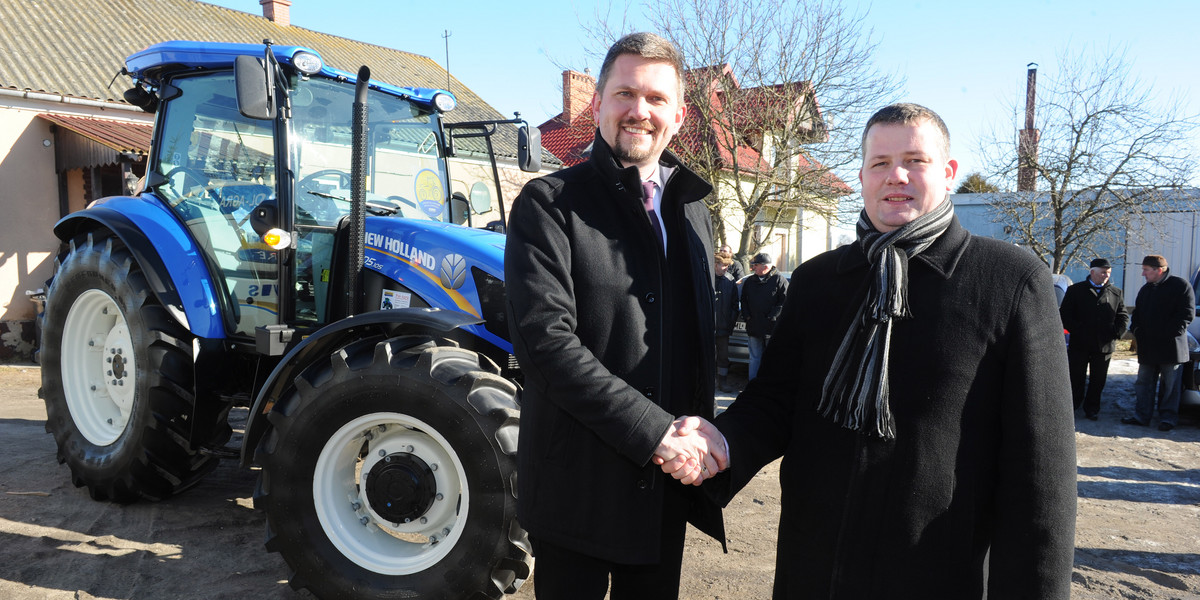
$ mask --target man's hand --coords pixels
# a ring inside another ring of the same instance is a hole
[[[728,467],[728,453],[723,436],[713,424],[700,417],[690,416],[677,419],[661,442],[653,459],[664,471],[685,484],[698,485],[705,479],[713,476]]]

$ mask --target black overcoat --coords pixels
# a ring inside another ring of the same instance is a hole
[[[714,315],[716,336],[727,336],[731,335],[739,313],[739,291],[734,279],[727,274],[715,277]]]
[[[776,599],[931,599],[1014,598],[1067,599],[1070,593],[1076,500],[1075,441],[1067,364],[1049,269],[1031,254],[999,241],[971,236],[955,221],[930,248],[910,260],[908,296],[913,317],[895,322],[890,351],[890,403],[895,419],[895,440],[886,441],[840,427],[816,413],[823,381],[845,332],[866,293],[871,271],[859,244],[848,245],[806,261],[793,273],[791,291],[758,375],[716,422],[730,444],[732,468],[711,482],[714,494],[740,489],[762,467],[782,455],[780,520],[775,586]]]
[[[1195,316],[1195,300],[1191,285],[1180,277],[1171,275],[1168,269],[1157,284],[1148,283],[1141,288],[1137,296],[1130,329],[1136,339],[1139,364],[1167,364],[1188,362],[1189,356],[1186,329]]]
[[[747,336],[764,337],[772,334],[787,296],[788,282],[776,267],[771,267],[767,274],[761,278],[752,273],[744,279],[741,285],[741,313],[746,324]]]
[[[1070,333],[1069,347],[1073,352],[1100,353],[1111,354],[1114,350],[1114,341],[1124,334],[1128,325],[1129,317],[1124,304],[1122,290],[1109,283],[1098,289],[1086,279],[1068,287],[1059,309],[1063,327]]]
[[[664,485],[679,485],[650,460],[676,415],[697,414],[711,418],[714,412],[715,346],[713,319],[713,253],[710,216],[702,200],[712,187],[666,152],[661,162],[675,168],[664,188],[661,217],[667,228],[668,254],[664,254],[641,202],[638,168],[620,169],[597,131],[590,161],[529,182],[514,202],[504,260],[513,349],[525,377],[518,451],[518,520],[533,537],[598,558],[632,565],[658,562]],[[695,488],[684,490],[694,501],[689,521],[707,533],[724,541],[720,509]]]

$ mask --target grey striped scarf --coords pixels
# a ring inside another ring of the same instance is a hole
[[[872,269],[871,288],[840,345],[824,383],[818,411],[825,417],[846,428],[889,440],[895,438],[895,424],[889,405],[888,368],[890,340],[893,319],[911,318],[907,296],[909,259],[925,250],[947,229],[953,218],[953,203],[946,199],[931,211],[893,231],[882,233],[874,228],[863,210],[857,225],[858,242],[864,250]]]

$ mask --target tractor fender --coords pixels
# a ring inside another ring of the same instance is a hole
[[[179,324],[200,338],[226,338],[224,324],[217,295],[218,288],[212,279],[201,250],[187,230],[174,213],[153,195],[145,194],[139,197],[112,197],[99,200],[87,209],[70,214],[55,224],[54,233],[62,242],[68,242],[77,235],[99,228],[109,229],[125,244],[142,270],[153,294]]]
[[[285,354],[264,382],[251,406],[244,429],[244,439],[241,450],[241,464],[247,467],[252,464],[255,449],[270,427],[267,417],[276,404],[294,385],[294,380],[316,360],[326,360],[331,353],[365,336],[378,335],[389,337],[410,333],[446,332],[482,322],[478,317],[457,311],[432,308],[402,308],[376,311],[356,315],[325,326],[306,337]]]

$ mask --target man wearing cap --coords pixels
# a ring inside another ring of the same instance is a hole
[[[1154,412],[1156,397],[1160,419],[1159,430],[1168,431],[1176,426],[1181,392],[1182,364],[1189,360],[1186,328],[1195,316],[1195,299],[1190,284],[1181,278],[1170,274],[1167,261],[1162,255],[1148,255],[1142,262],[1142,274],[1146,282],[1137,295],[1130,328],[1137,342],[1139,369],[1135,383],[1136,403],[1134,416],[1123,418],[1121,423],[1144,426],[1149,425]]]
[[[749,357],[748,376],[750,380],[756,376],[766,344],[774,330],[776,321],[782,309],[786,296],[788,284],[786,280],[774,266],[771,256],[766,253],[758,253],[751,261],[752,275],[745,278],[742,284],[741,297],[742,315],[746,325]]]
[[[1128,322],[1128,315],[1123,302],[1123,291],[1110,283],[1111,265],[1106,258],[1096,258],[1090,264],[1089,277],[1067,288],[1060,307],[1060,314],[1063,326],[1069,333],[1068,354],[1069,376],[1071,381],[1073,404],[1076,410],[1082,407],[1086,418],[1097,421],[1100,408],[1101,394],[1104,388],[1115,341],[1125,333]]]

